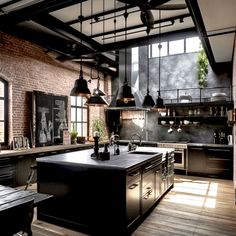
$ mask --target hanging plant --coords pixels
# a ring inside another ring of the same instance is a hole
[[[198,83],[200,88],[205,88],[207,85],[207,80],[208,68],[209,62],[208,60],[205,52],[204,49],[201,49],[198,54],[197,62],[198,64]]]

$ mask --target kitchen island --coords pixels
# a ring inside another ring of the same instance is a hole
[[[121,155],[111,155],[110,160],[104,161],[91,158],[94,149],[85,150],[71,153],[60,154],[48,157],[44,157],[37,159],[38,171],[38,192],[52,194],[56,196],[45,205],[38,208],[38,219],[74,229],[93,235],[129,235],[142,221],[158,202],[161,198],[173,185],[173,169],[174,171],[173,149],[156,148],[150,151],[142,150],[130,152],[121,152]]]

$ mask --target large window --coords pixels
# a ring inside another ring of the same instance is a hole
[[[7,99],[8,101],[7,92],[7,82],[4,80],[0,78],[0,143],[5,144],[7,143],[7,117],[8,112],[7,107],[8,104]]]
[[[87,106],[84,105],[86,101],[86,98],[80,97],[76,97],[72,96],[71,99],[71,130],[75,129],[78,133],[78,137],[79,136],[87,137],[88,129],[88,110]]]
[[[179,39],[177,40],[173,40],[162,42],[161,43],[162,46],[161,51],[161,57],[171,55],[187,53],[196,52],[200,50],[201,48],[201,42],[199,38],[200,37],[188,37],[186,38]],[[158,47],[159,43],[155,43],[151,45],[151,50],[150,57],[159,57],[159,49]]]

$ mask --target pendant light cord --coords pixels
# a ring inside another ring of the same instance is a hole
[[[80,23],[80,27],[81,35],[83,31],[82,24],[83,20],[82,11],[82,1],[80,4],[80,14],[79,19]],[[81,54],[81,59],[80,63],[81,61],[80,66],[80,75],[82,78],[82,52]],[[82,34],[80,39],[81,47],[81,53],[82,51]]]
[[[160,66],[161,68],[161,47],[162,49],[161,40],[161,10],[159,10],[159,43],[158,47],[159,51],[159,68],[158,73],[159,71],[159,89],[158,94],[160,97],[160,82],[161,70]]]
[[[127,4],[125,4],[126,7],[124,15],[125,21],[125,43],[127,40],[127,20],[128,16],[127,9]],[[124,83],[127,84],[127,45],[125,48],[125,78]]]
[[[148,40],[147,51],[147,94],[149,94],[149,42],[150,44],[149,39],[149,32],[147,32],[148,36]]]

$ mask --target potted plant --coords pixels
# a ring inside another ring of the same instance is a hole
[[[77,139],[78,133],[77,131],[73,129],[70,133],[71,137],[71,144],[76,144],[77,143]]]
[[[105,122],[101,119],[95,119],[94,121],[93,119],[92,126],[92,134],[97,131],[99,134],[99,136],[101,140],[104,139],[105,135],[106,137],[106,127]]]

